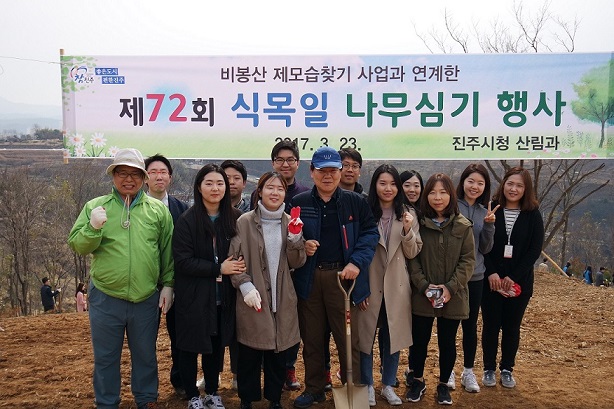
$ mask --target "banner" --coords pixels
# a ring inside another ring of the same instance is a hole
[[[160,153],[173,158],[241,159],[269,159],[272,146],[283,139],[295,140],[305,159],[320,146],[356,148],[368,160],[456,159],[613,158],[614,137],[608,132],[614,120],[614,62],[612,53],[567,54],[404,55],[338,56],[252,56],[230,57],[166,56],[61,56],[66,157],[111,157],[121,147],[136,147],[145,155]]]

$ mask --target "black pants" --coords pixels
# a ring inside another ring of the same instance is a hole
[[[252,402],[261,400],[261,367],[264,371],[264,397],[271,402],[279,402],[281,398],[283,384],[286,376],[286,351],[281,351],[277,353],[272,350],[257,350],[238,342],[238,353],[240,364],[237,369],[238,394],[242,402]]]
[[[179,351],[176,345],[175,313],[173,304],[166,315],[166,324],[170,342],[172,364],[170,372],[170,381],[173,387],[178,388],[183,388],[183,384],[181,378],[179,367]]]
[[[456,335],[460,321],[438,317],[437,320],[437,338],[439,350],[439,365],[440,369],[439,382],[447,383],[454,366],[456,357]],[[410,348],[411,364],[415,378],[421,378],[424,374],[424,368],[428,350],[428,346],[431,336],[434,317],[425,317],[412,314],[412,328],[413,344]]]
[[[484,370],[495,370],[498,347],[499,332],[501,332],[501,361],[499,365],[499,369],[512,371],[515,364],[515,358],[519,347],[521,322],[529,302],[530,298],[521,296],[520,297],[508,298],[504,297],[495,291],[491,291],[489,285],[488,280],[484,280],[484,288],[482,300],[482,319],[483,323],[482,342]]]
[[[205,384],[205,393],[211,395],[217,393],[219,385],[219,374],[223,367],[223,348],[221,344],[219,336],[211,336],[212,350],[212,354],[202,354],[201,363]],[[181,377],[186,393],[188,399],[199,396],[200,394],[196,386],[198,353],[179,350],[179,369]]]
[[[462,341],[464,366],[466,368],[473,368],[474,365],[477,347],[477,324],[480,308],[483,290],[483,280],[468,282],[469,300],[469,318],[461,321],[463,333]]]

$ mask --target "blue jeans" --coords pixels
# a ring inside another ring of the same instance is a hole
[[[143,302],[133,303],[106,295],[90,283],[89,296],[89,314],[94,360],[94,370],[93,383],[97,408],[118,408],[120,401],[120,389],[121,383],[120,366],[124,337],[126,333],[131,359],[131,387],[137,406],[157,401],[158,393],[158,376],[156,350],[156,342],[158,330],[158,308],[159,292],[155,292]]]
[[[382,365],[382,385],[390,386],[395,384],[399,361],[400,351],[390,354],[390,335],[385,308],[383,304],[378,322],[381,323],[378,334],[379,343],[381,354],[380,358]],[[361,368],[361,383],[369,385],[373,385],[373,353],[369,354],[361,352],[360,356]]]

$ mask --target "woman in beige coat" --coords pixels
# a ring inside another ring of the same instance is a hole
[[[251,409],[251,402],[261,400],[261,366],[264,371],[264,397],[269,400],[271,409],[281,408],[280,401],[285,375],[285,351],[300,342],[297,307],[297,298],[289,269],[303,266],[306,258],[300,218],[291,219],[284,211],[285,207],[284,200],[287,188],[286,180],[277,172],[266,172],[259,180],[257,191],[260,200],[254,210],[241,216],[237,222],[237,235],[232,239],[229,253],[237,258],[244,257],[248,272],[231,276],[232,284],[238,290],[236,326],[239,365],[237,369],[238,394],[241,400],[241,409]]]
[[[384,164],[376,169],[371,180],[368,201],[374,215],[378,222],[380,237],[373,260],[369,269],[370,296],[360,306],[361,310],[357,317],[359,332],[361,356],[361,382],[368,385],[369,403],[371,407],[376,405],[373,383],[373,347],[378,326],[382,368],[382,396],[392,405],[399,405],[403,402],[396,394],[391,386],[395,384],[400,350],[412,344],[411,315],[411,292],[409,276],[406,265],[406,260],[414,257],[421,251],[422,243],[419,233],[418,220],[413,210],[403,205],[404,200],[402,186],[398,172],[393,166]]]

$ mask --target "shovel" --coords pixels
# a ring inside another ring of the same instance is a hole
[[[340,409],[369,409],[367,387],[364,385],[354,385],[353,381],[352,358],[351,326],[350,303],[350,296],[355,286],[355,280],[352,280],[352,284],[347,292],[341,282],[340,272],[338,272],[337,279],[338,285],[344,295],[345,303],[346,353],[346,366],[347,370],[346,377],[346,385],[332,390],[334,400],[335,408]]]

